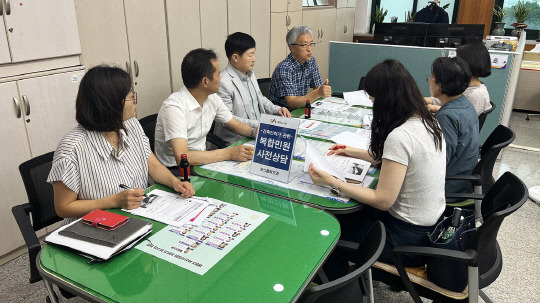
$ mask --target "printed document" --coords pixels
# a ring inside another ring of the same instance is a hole
[[[360,106],[373,107],[373,103],[369,98],[368,94],[363,90],[359,90],[359,91],[348,92],[344,92],[343,95],[346,102],[350,105],[356,105]]]
[[[123,210],[132,214],[152,219],[173,226],[180,227],[188,222],[202,212],[209,204],[206,198],[197,197],[185,198],[177,193],[172,193],[165,191],[156,189],[151,191],[141,204],[141,207],[130,210]]]

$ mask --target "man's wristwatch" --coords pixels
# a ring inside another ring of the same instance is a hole
[[[342,181],[336,178],[336,182],[335,180],[333,187],[332,185],[330,192],[335,195],[338,196],[342,195],[341,194],[341,193],[339,189],[339,183],[343,182]]]

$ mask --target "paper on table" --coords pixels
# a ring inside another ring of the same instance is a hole
[[[341,180],[345,182],[346,181],[344,177],[326,160],[325,160],[324,156],[319,153],[316,149],[312,147],[310,143],[306,141],[306,157],[304,167],[304,172],[308,172],[310,163],[311,164],[312,162],[315,167],[324,171]]]
[[[367,150],[369,147],[370,142],[370,138],[368,138],[359,134],[350,132],[343,132],[343,133],[336,135],[330,139],[336,143]]]
[[[312,103],[312,107],[326,110],[339,111],[343,111],[351,107],[351,105],[322,101],[324,100],[320,100]]]
[[[344,92],[343,94],[346,101],[349,105],[357,105],[362,106],[373,107],[373,103],[369,98],[368,94],[363,90],[359,90],[359,91],[348,92]]]
[[[313,129],[320,125],[322,122],[314,120],[304,120],[299,126],[299,130],[306,129],[306,130]]]
[[[208,203],[206,198],[197,197],[185,198],[178,194],[155,189],[150,192],[149,195],[157,195],[157,197],[150,202],[146,204],[146,207],[141,207],[130,210],[123,210],[130,213],[155,220],[170,225],[180,227],[198,214],[208,206]]]

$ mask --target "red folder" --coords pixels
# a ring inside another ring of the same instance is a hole
[[[81,218],[81,222],[106,230],[113,230],[124,224],[128,221],[129,217],[97,209],[89,213]]]

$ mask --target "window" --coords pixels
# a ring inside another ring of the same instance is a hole
[[[398,17],[397,22],[406,22],[405,18],[407,11],[418,11],[429,5],[429,0],[372,0],[372,10],[371,14],[373,15],[375,11],[376,6],[382,7],[385,10],[389,10],[383,22],[391,22],[391,17]],[[455,24],[457,17],[457,9],[459,6],[459,0],[440,0],[439,6],[443,7],[448,4],[448,6],[445,10],[448,14],[450,22]],[[375,23],[371,19],[371,24]]]
[[[540,0],[522,0],[526,7],[530,9],[530,12],[528,18],[525,22],[528,26],[526,30],[527,34],[527,39],[529,40],[538,38],[538,33],[540,29]],[[505,31],[508,36],[514,28],[510,25],[515,22],[515,18],[513,13],[513,9],[516,4],[517,6],[518,0],[495,0],[495,6],[499,6],[509,11],[508,15],[502,20],[505,22]],[[494,27],[494,23],[492,27]]]

